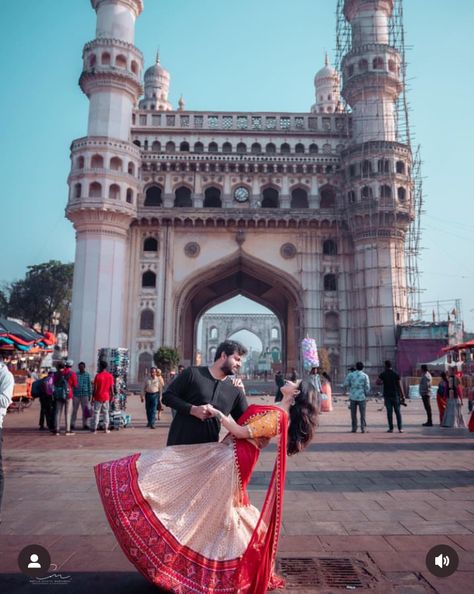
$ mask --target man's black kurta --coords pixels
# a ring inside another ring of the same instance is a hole
[[[219,380],[215,379],[210,373],[208,367],[189,367],[176,377],[166,389],[161,400],[165,405],[175,409],[177,413],[171,424],[168,437],[167,445],[193,444],[219,441],[220,423],[215,417],[203,421],[190,414],[191,407],[200,405],[211,404],[226,415],[231,414],[236,421],[248,407],[247,399],[240,389],[234,386],[230,378]]]

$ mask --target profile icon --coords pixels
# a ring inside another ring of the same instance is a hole
[[[41,565],[38,561],[39,560],[39,556],[36,554],[34,553],[30,555],[30,562],[28,565],[28,569],[41,569],[42,566]]]
[[[51,558],[49,553],[43,546],[32,544],[23,548],[19,554],[18,559],[18,566],[22,573],[32,578],[43,577],[48,573],[51,563]]]

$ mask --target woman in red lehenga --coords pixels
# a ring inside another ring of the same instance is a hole
[[[99,490],[109,522],[122,548],[129,559],[146,578],[157,586],[176,594],[264,594],[267,590],[282,587],[285,583],[273,573],[280,528],[287,454],[297,454],[311,441],[315,420],[315,412],[311,402],[313,388],[306,383],[286,382],[281,389],[283,398],[278,406],[251,405],[237,422],[208,405],[210,414],[217,416],[228,433],[222,442],[174,446],[144,454],[138,454],[96,466],[95,471]],[[279,438],[272,476],[261,512],[249,503],[247,488],[261,449],[275,436]]]

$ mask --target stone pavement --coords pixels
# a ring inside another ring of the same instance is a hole
[[[312,559],[349,560],[364,577],[357,591],[405,594],[463,594],[474,590],[474,539],[473,436],[462,430],[421,427],[425,418],[420,401],[412,401],[404,411],[405,433],[386,433],[385,415],[380,403],[369,402],[367,415],[369,433],[349,433],[349,413],[345,399],[339,398],[332,413],[322,414],[316,438],[305,452],[289,459],[279,556],[291,564],[300,558],[306,568]],[[5,424],[3,449],[6,480],[0,532],[0,591],[10,593],[55,592],[55,584],[32,582],[18,570],[17,559],[20,549],[29,544],[38,544],[47,548],[63,592],[73,594],[85,592],[150,594],[157,591],[136,572],[118,546],[109,528],[100,504],[92,469],[95,463],[165,445],[171,415],[166,411],[157,431],[147,430],[144,409],[137,396],[129,399],[129,411],[133,416],[133,427],[106,435],[79,431],[73,436],[55,436],[37,430],[39,402],[21,413],[8,414]],[[450,544],[460,556],[459,570],[449,578],[435,578],[426,568],[425,555],[436,544]],[[251,487],[251,499],[257,505],[261,505],[274,457],[275,447],[271,446],[262,453]],[[343,590],[323,584],[288,588],[287,593],[335,593]],[[250,397],[250,402],[263,403],[265,398]],[[346,585],[344,591],[355,588]]]

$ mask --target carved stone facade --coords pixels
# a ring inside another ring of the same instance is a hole
[[[125,346],[130,349],[132,382],[157,347],[169,344],[178,348],[184,364],[194,362],[198,319],[212,306],[240,294],[268,307],[281,323],[281,358],[288,367],[300,366],[299,342],[308,335],[327,348],[331,359],[341,369],[359,359],[376,368],[384,358],[394,358],[395,325],[409,319],[404,254],[405,234],[414,217],[412,202],[411,155],[409,147],[395,141],[394,101],[401,89],[399,56],[386,42],[394,0],[346,0],[344,13],[353,26],[353,47],[344,60],[342,93],[352,107],[352,113],[342,109],[339,74],[327,64],[315,76],[315,104],[305,113],[251,112],[201,112],[185,110],[183,100],[174,111],[168,101],[170,76],[159,61],[144,73],[145,98],[140,101],[143,59],[133,44],[133,26],[143,7],[141,0],[94,0],[101,37],[85,46],[81,86],[91,102],[88,136],[72,143],[67,214],[77,230],[77,241],[71,333],[71,356],[94,367],[97,347]],[[360,26],[371,18],[377,27]]]

